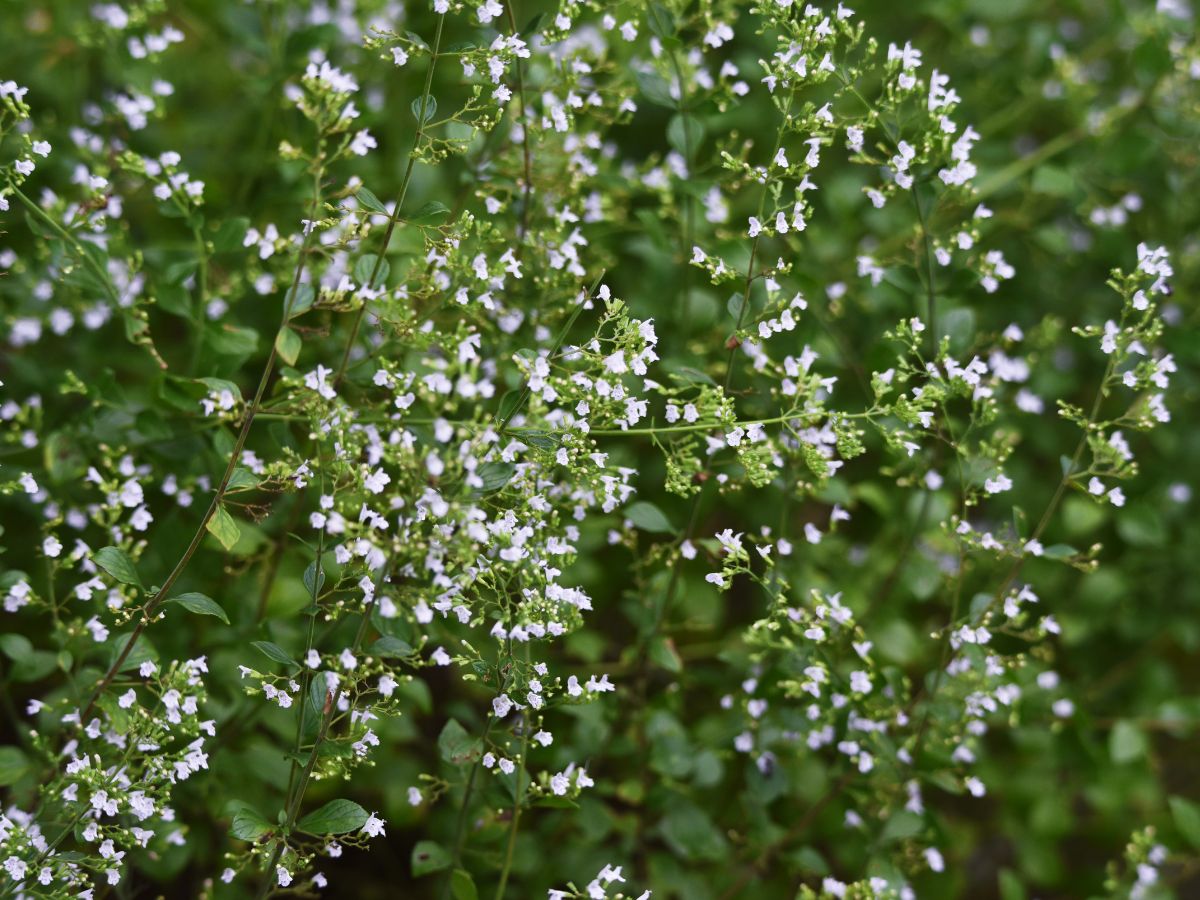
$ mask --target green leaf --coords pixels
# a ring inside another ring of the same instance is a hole
[[[244,217],[236,217],[223,221],[213,240],[213,253],[222,253],[235,252],[243,248],[244,239],[249,227],[249,219]]]
[[[683,663],[671,640],[660,635],[655,637],[648,645],[648,656],[655,664],[668,671],[679,674],[683,669]]]
[[[438,747],[441,758],[446,762],[457,765],[472,761],[479,756],[478,744],[455,719],[449,719],[438,737]]]
[[[253,489],[258,487],[259,483],[259,478],[247,469],[242,467],[237,467],[232,472],[228,483],[226,487],[226,493],[234,493]]]
[[[437,102],[435,97],[431,95],[427,96],[423,95],[414,99],[411,104],[411,111],[418,124],[424,125],[432,121],[436,114],[437,106]]]
[[[651,503],[643,501],[638,501],[626,508],[625,514],[639,530],[655,533],[673,533],[677,530],[657,506]]]
[[[93,556],[93,561],[111,576],[119,582],[141,587],[142,583],[132,559],[122,550],[113,546],[107,546],[97,551]]]
[[[1059,560],[1072,558],[1080,552],[1074,547],[1070,545],[1060,543],[1044,548],[1043,555],[1045,558]]]
[[[237,400],[242,400],[243,398],[240,388],[236,383],[225,379],[210,377],[194,379],[207,387],[209,393],[218,394],[224,391],[229,391]]]
[[[522,37],[527,37],[539,28],[540,24],[547,15],[543,12],[538,12],[522,27],[519,33]]]
[[[907,811],[901,811],[892,815],[885,824],[878,839],[881,844],[900,841],[916,836],[924,829],[924,821],[921,816]]]
[[[357,192],[356,196],[361,206],[369,210],[386,216],[390,216],[390,212],[374,193],[362,186]]]
[[[1019,876],[1010,869],[1001,869],[997,874],[997,881],[1001,900],[1026,900],[1027,895]]]
[[[367,811],[357,803],[346,799],[337,799],[327,803],[320,808],[302,818],[296,825],[297,830],[316,835],[341,834],[359,831],[370,817]]]
[[[660,826],[664,838],[678,854],[687,859],[695,860],[720,858],[728,847],[725,838],[706,813],[696,805],[683,801],[672,805]]]
[[[674,109],[677,105],[675,98],[671,96],[669,84],[657,73],[637,71],[635,76],[642,93],[648,101],[656,105]]]
[[[237,542],[240,536],[240,529],[237,523],[222,504],[206,523],[206,528],[221,544],[228,552]]]
[[[562,439],[558,433],[541,430],[531,429],[512,432],[529,446],[544,450],[553,450],[561,444]]]
[[[308,692],[308,700],[309,708],[317,719],[323,716],[325,703],[329,696],[328,682],[322,674],[310,680]]]
[[[424,204],[410,216],[406,217],[406,221],[419,225],[431,224],[449,215],[451,211],[449,207],[439,201],[431,201]]]
[[[478,894],[476,886],[470,873],[462,868],[454,870],[451,876],[451,890],[454,900],[477,900]]]
[[[322,567],[318,577],[318,566],[315,560],[307,566],[303,574],[302,579],[310,597],[314,597],[318,596],[325,582],[325,572]]]
[[[679,113],[672,117],[667,129],[667,138],[671,146],[684,156],[689,163],[694,157],[704,140],[705,130],[701,122],[692,115],[685,113]]]
[[[508,484],[516,473],[516,467],[513,463],[499,462],[489,462],[479,467],[476,473],[482,481],[481,493],[492,493],[500,490]]]
[[[193,314],[192,302],[187,290],[181,286],[164,283],[158,287],[154,294],[157,306],[165,311],[182,318],[191,319]]]
[[[226,625],[230,624],[229,618],[223,608],[206,595],[196,592],[188,592],[169,599],[168,602],[175,603],[196,614],[213,616],[222,620]]]
[[[0,635],[0,650],[13,661],[18,662],[29,657],[35,652],[32,644],[29,639],[20,634],[10,633]]]
[[[275,349],[281,359],[288,365],[295,365],[302,347],[302,339],[294,330],[288,327],[282,327],[277,334],[275,342]]]
[[[521,405],[524,394],[523,390],[514,389],[507,392],[502,396],[497,414],[497,420],[501,422],[507,421],[515,415]]]
[[[385,260],[379,263],[378,272],[374,269],[379,258],[376,254],[366,254],[359,258],[354,267],[353,276],[356,282],[361,286],[367,286],[375,288],[386,283],[390,272],[390,264]]]
[[[1168,800],[1175,825],[1183,838],[1195,849],[1200,850],[1200,806],[1179,796],[1172,796]]]
[[[242,807],[233,817],[230,832],[231,836],[244,841],[255,841],[272,830],[272,824],[250,807]]]
[[[411,857],[412,872],[415,877],[419,877],[443,870],[449,867],[451,860],[449,853],[436,842],[425,840],[419,842],[414,846]]]
[[[382,636],[371,645],[369,652],[374,656],[386,658],[402,658],[410,656],[414,652],[411,645],[397,638],[389,636]]]
[[[30,768],[29,760],[19,748],[10,746],[0,747],[0,787],[12,785],[22,778]]]
[[[676,21],[672,13],[660,3],[651,3],[647,11],[647,23],[651,32],[662,40],[666,40],[675,36],[677,29]]]
[[[1136,723],[1129,720],[1120,720],[1113,727],[1109,735],[1109,752],[1114,763],[1121,764],[1130,763],[1144,756],[1148,750],[1148,742],[1145,735]]]
[[[265,641],[253,641],[252,645],[270,659],[277,662],[297,668],[299,668],[299,663],[291,657],[279,646],[273,642]]]
[[[141,634],[137,639],[122,665],[120,671],[127,671],[137,668],[144,662],[158,660],[157,651],[145,636]],[[125,647],[135,635],[131,632],[126,634],[117,635],[109,641],[110,655],[110,665],[114,664],[124,650]]]
[[[249,328],[241,328],[226,324],[215,328],[210,328],[207,332],[210,344],[214,351],[222,355],[235,356],[244,356],[252,354],[257,350],[259,339],[258,333],[254,330]]]
[[[288,320],[296,318],[311,309],[315,301],[315,290],[310,284],[299,284],[294,293],[290,290],[285,294],[284,305]],[[290,299],[290,308],[288,305]]]

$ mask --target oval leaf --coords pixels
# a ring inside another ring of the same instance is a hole
[[[189,592],[169,599],[168,602],[175,603],[196,614],[213,616],[222,620],[226,625],[230,624],[229,618],[221,606],[204,594],[196,592]]]
[[[374,193],[362,186],[357,192],[356,196],[361,206],[369,210],[386,216],[391,215],[389,211]]]
[[[299,668],[299,663],[289,656],[283,649],[273,642],[265,641],[255,641],[251,644],[270,659],[276,662]]]
[[[632,504],[625,511],[626,517],[630,519],[638,529],[653,533],[671,533],[677,530],[657,506],[648,502],[640,501]]]
[[[106,546],[95,553],[92,560],[111,576],[119,582],[140,587],[142,583],[132,560],[125,552],[114,546]]]
[[[369,816],[366,810],[355,802],[345,799],[337,799],[330,802],[301,819],[296,826],[298,830],[316,835],[343,834],[360,830],[366,822]]]

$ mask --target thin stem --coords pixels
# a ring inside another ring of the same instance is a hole
[[[388,222],[380,248],[367,283],[368,292],[375,290],[377,281],[409,188],[426,123],[426,112],[441,41],[445,17],[444,13],[438,17],[432,52],[420,101],[418,120],[413,145],[409,152],[399,194]],[[356,313],[343,355],[333,382],[335,387],[341,383],[349,366],[350,358],[367,306],[366,299]]]
[[[522,736],[521,751],[518,763],[517,776],[514,794],[514,803],[503,867],[494,900],[503,900],[511,868],[523,805],[523,783],[525,778],[530,726],[528,708],[522,711]],[[529,648],[527,643],[525,647],[526,663],[529,659]]]
[[[940,344],[940,339],[937,326],[937,308],[936,304],[937,294],[933,253],[931,236],[927,226],[926,213],[921,204],[918,191],[919,184],[914,183],[911,193],[918,218],[924,251],[925,275],[925,285],[927,297],[928,330],[930,347],[929,356],[936,361]]]
[[[472,765],[465,787],[463,798],[456,821],[455,838],[449,868],[451,872],[457,867],[461,859],[465,842],[466,830],[466,823],[469,812],[469,806],[478,772],[481,766],[480,760],[476,760]],[[486,747],[487,740],[495,721],[495,717],[489,714],[481,739],[481,744]],[[450,891],[450,882],[447,881],[442,896],[448,896]]]
[[[140,636],[150,624],[157,609],[168,597],[169,592],[190,562],[205,535],[208,523],[219,509],[257,413],[274,368],[277,355],[273,342],[253,399],[247,410],[224,472],[210,504],[184,552],[162,585],[146,605],[137,624],[119,654],[96,687],[80,717],[80,723],[86,721],[99,697],[122,667]],[[310,229],[301,246],[294,274],[283,313],[281,328],[287,324],[304,269],[315,231]],[[320,205],[321,184],[324,168],[319,164],[314,172],[312,214],[314,218]]]
[[[522,205],[516,252],[519,257],[524,247],[524,239],[528,232],[533,174],[530,144],[522,59],[518,56],[515,61],[515,72],[518,91],[519,110],[522,132],[522,148],[524,171],[522,191]],[[505,9],[512,36],[516,37],[518,33],[512,0],[506,0]]]
[[[79,256],[82,263],[92,271],[106,288],[111,300],[119,304],[120,297],[107,272],[86,250],[80,240],[44,211],[41,207],[14,185],[8,185],[13,193],[41,223],[52,230],[61,238],[70,244]]]
[[[284,834],[290,833],[295,824],[297,815],[306,789],[318,758],[318,749],[325,739],[332,717],[334,693],[327,690],[325,698],[321,724],[316,739],[304,768],[293,799],[288,808],[284,828]],[[271,859],[267,865],[264,879],[257,896],[258,900],[262,900],[272,891],[271,878],[286,845],[286,841],[282,837],[277,840]]]

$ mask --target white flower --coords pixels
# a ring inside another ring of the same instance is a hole
[[[377,837],[385,834],[385,820],[377,817],[373,812],[369,816],[366,822],[361,828],[361,832],[365,833],[370,837]]]

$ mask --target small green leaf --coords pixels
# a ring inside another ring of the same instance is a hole
[[[1114,763],[1121,764],[1130,763],[1144,756],[1148,750],[1148,743],[1145,735],[1135,722],[1128,720],[1119,720],[1113,727],[1109,736],[1109,752]]]
[[[0,787],[14,784],[24,776],[30,767],[29,761],[23,752],[18,747],[6,746],[0,748]]]
[[[251,490],[258,487],[259,483],[259,478],[247,469],[242,467],[237,467],[232,472],[228,483],[226,487],[226,493],[234,493],[242,491]]]
[[[237,542],[240,536],[240,527],[223,505],[218,507],[215,513],[206,523],[206,528],[221,544],[226,550],[230,550]]]
[[[31,656],[35,652],[32,644],[29,639],[20,634],[10,633],[0,635],[0,650],[14,662],[18,662]]]
[[[385,260],[380,262],[377,254],[366,254],[359,258],[354,267],[353,274],[355,280],[359,285],[375,288],[386,283],[390,272],[390,264]],[[375,270],[378,261],[378,271]]]
[[[454,900],[477,900],[478,894],[476,886],[470,873],[462,868],[454,870],[451,876],[451,889]]]
[[[423,95],[414,99],[411,104],[411,111],[418,124],[424,125],[432,121],[436,114],[437,106],[437,102],[435,97],[431,95],[427,96]]]
[[[501,399],[497,415],[497,420],[501,422],[505,422],[509,420],[516,414],[522,401],[524,394],[524,390],[510,390],[503,395]]]
[[[510,463],[500,462],[489,462],[479,467],[476,473],[482,481],[481,493],[492,493],[500,490],[508,484],[516,473],[516,466]]]
[[[1049,546],[1044,549],[1043,554],[1044,558],[1059,560],[1064,559],[1068,559],[1077,555],[1079,551],[1075,547],[1062,543]]]
[[[169,599],[168,602],[177,604],[196,614],[213,616],[222,620],[226,625],[230,624],[229,618],[223,608],[206,595],[196,592],[188,592]]]
[[[337,799],[327,803],[317,810],[303,817],[295,826],[299,830],[313,835],[342,834],[359,831],[370,817],[366,810],[355,802],[345,799]]]
[[[665,670],[675,673],[680,673],[683,669],[683,662],[670,639],[662,636],[657,636],[648,644],[648,655],[651,661]]]
[[[561,444],[561,438],[557,433],[541,430],[532,429],[512,432],[529,446],[544,450],[553,450]]]
[[[226,379],[207,377],[202,377],[195,380],[205,385],[208,389],[210,394],[218,394],[224,391],[227,391],[240,401],[243,397],[239,386],[235,383]]]
[[[657,506],[648,502],[640,501],[632,504],[625,510],[625,514],[639,530],[655,533],[673,533],[677,530]]]
[[[543,12],[538,12],[522,27],[519,33],[522,37],[527,37],[539,28],[546,14]]]
[[[387,216],[391,215],[389,211],[376,195],[365,187],[360,187],[356,194],[359,204],[369,210]]]
[[[656,105],[674,109],[677,105],[675,98],[671,96],[669,85],[661,76],[654,72],[637,71],[635,76],[642,93],[648,101]]]
[[[705,130],[700,121],[693,116],[686,113],[679,113],[672,117],[667,129],[667,135],[668,141],[672,147],[685,156],[685,160],[689,161],[694,157],[704,140]]]
[[[231,836],[241,840],[253,842],[271,831],[273,826],[267,820],[254,810],[248,807],[242,807],[233,817],[230,832]]]
[[[1181,797],[1172,796],[1168,800],[1175,825],[1183,838],[1194,848],[1200,850],[1200,806]]]
[[[651,3],[647,11],[647,23],[651,32],[662,40],[666,40],[676,35],[677,27],[673,14],[660,3]]]
[[[114,546],[107,546],[97,551],[93,556],[93,561],[111,576],[119,582],[141,587],[142,583],[132,560],[125,552]]]
[[[310,597],[314,597],[318,596],[325,582],[325,573],[322,567],[318,578],[318,566],[315,560],[307,566],[302,576],[304,584]]]
[[[414,877],[419,877],[446,869],[451,864],[451,858],[447,851],[438,844],[432,841],[425,840],[419,842],[414,846],[411,858],[412,870]]]
[[[121,671],[127,671],[138,668],[143,662],[158,660],[158,653],[145,635],[139,635],[121,666]],[[116,635],[109,641],[110,655],[110,665],[114,664],[134,636],[132,632],[125,634]]]
[[[255,330],[248,328],[241,328],[228,324],[224,324],[207,330],[208,341],[214,351],[221,355],[238,356],[246,356],[255,352],[258,348],[259,336]]]
[[[255,641],[251,644],[270,659],[277,662],[297,668],[299,668],[299,663],[288,655],[286,651],[275,643],[267,641]]]
[[[455,719],[449,719],[438,737],[438,747],[441,758],[446,762],[457,765],[472,761],[479,756],[478,745]]]
[[[878,839],[881,844],[900,841],[913,837],[921,832],[924,827],[924,821],[919,815],[906,811],[901,811],[892,815],[885,824]]]
[[[414,652],[411,645],[397,638],[389,636],[383,636],[376,640],[370,647],[370,653],[374,656],[386,658],[402,658],[410,656]]]
[[[298,317],[312,308],[315,301],[315,290],[310,284],[299,284],[294,293],[290,290],[284,295],[284,306],[289,321]]]
[[[244,217],[236,217],[223,221],[213,239],[213,253],[226,253],[236,251],[243,247],[244,239],[249,227],[249,219]]]
[[[407,222],[419,225],[432,224],[450,214],[451,210],[444,204],[439,201],[430,201],[423,205],[411,215],[405,218]]]
[[[288,365],[295,365],[302,347],[302,341],[299,335],[292,329],[285,326],[278,331],[275,342],[275,349],[281,359]]]

